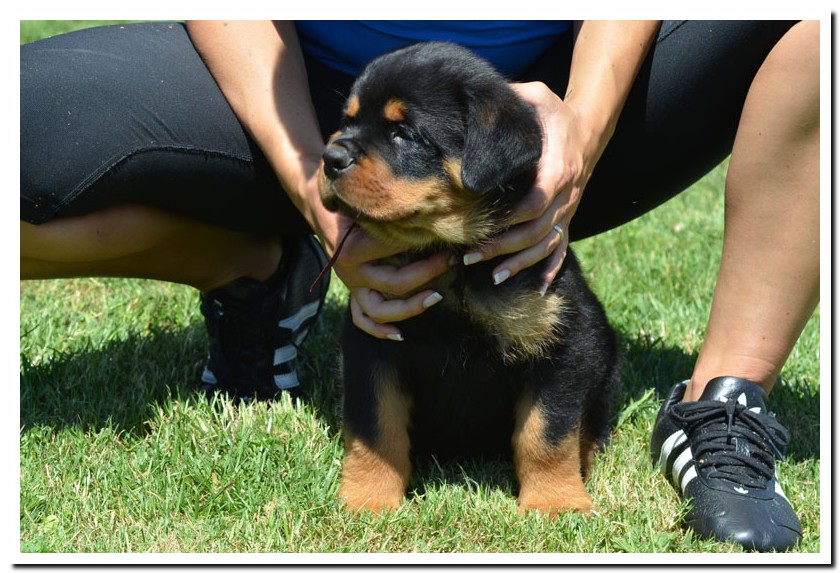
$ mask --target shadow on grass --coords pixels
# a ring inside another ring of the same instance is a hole
[[[20,422],[23,429],[37,425],[56,428],[71,427],[94,431],[106,427],[131,433],[142,433],[156,406],[173,397],[185,397],[196,390],[198,371],[207,355],[203,328],[198,325],[179,330],[156,330],[107,343],[103,346],[60,355],[45,363],[33,365],[24,354],[21,361],[20,398]]]
[[[193,396],[198,392],[198,378],[206,358],[206,336],[202,325],[196,324],[182,330],[157,330],[108,343],[103,347],[60,356],[45,364],[32,365],[23,355],[21,371],[20,421],[23,428],[41,425],[57,428],[73,426],[89,431],[111,426],[120,431],[143,433],[156,406],[173,397],[177,399]],[[304,401],[328,426],[335,437],[341,424],[341,393],[338,365],[338,335],[345,311],[342,304],[329,299],[321,317],[301,350],[299,368],[305,395]],[[620,335],[620,342],[625,354],[623,391],[618,396],[615,411],[622,412],[651,388],[655,389],[656,409],[674,383],[687,378],[696,357],[656,340]],[[819,458],[819,388],[797,379],[776,385],[769,406],[792,433],[789,455],[792,460]],[[429,465],[422,473],[429,479],[466,480],[480,464]],[[494,471],[475,474],[498,477],[505,488],[512,478]]]
[[[415,499],[424,497],[427,491],[444,486],[453,486],[473,492],[482,491],[500,491],[513,497],[517,496],[519,488],[512,461],[503,457],[485,458],[478,458],[438,463],[435,459],[416,462],[412,477],[408,498]]]
[[[196,322],[188,327],[179,329],[153,329],[149,332],[133,334],[125,338],[58,355],[47,362],[34,364],[26,354],[21,354],[20,401],[20,423],[23,431],[36,425],[57,429],[75,427],[85,431],[96,431],[107,427],[142,436],[157,407],[172,399],[201,399],[200,376],[207,359],[207,339],[203,324]],[[298,365],[307,403],[329,424],[334,434],[339,429],[340,391],[338,384],[338,332],[344,307],[328,300],[321,317],[302,348]]]

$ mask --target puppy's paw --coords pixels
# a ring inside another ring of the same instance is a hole
[[[350,512],[369,511],[380,514],[385,512],[397,510],[402,504],[404,497],[401,492],[394,492],[372,491],[358,488],[344,482],[339,491],[339,498],[342,502],[346,510]]]
[[[570,511],[586,514],[597,513],[597,509],[589,495],[584,491],[580,492],[572,492],[566,495],[542,495],[538,493],[530,494],[526,493],[519,495],[519,502],[518,513],[521,515],[530,511],[536,511],[547,514],[552,518],[556,517],[558,514]]]

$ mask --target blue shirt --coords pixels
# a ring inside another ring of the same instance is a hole
[[[303,51],[333,69],[356,76],[366,64],[379,55],[420,41],[437,40],[453,42],[469,48],[489,61],[504,75],[512,78],[523,72],[561,36],[571,28],[571,21],[475,21],[410,20],[406,21],[297,21],[296,25]]]

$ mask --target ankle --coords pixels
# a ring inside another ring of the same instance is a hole
[[[682,401],[687,402],[695,401],[699,400],[706,388],[709,382],[717,378],[730,377],[739,378],[753,383],[762,388],[765,395],[768,395],[774,384],[768,384],[763,381],[757,381],[752,377],[736,374],[726,373],[701,378],[692,377],[687,386]]]
[[[719,377],[730,376],[752,381],[757,384],[764,390],[765,394],[769,395],[780,374],[778,367],[772,362],[748,356],[738,356],[734,359],[722,360],[713,360],[701,351],[685,393],[684,401],[695,401],[701,396],[709,381]]]

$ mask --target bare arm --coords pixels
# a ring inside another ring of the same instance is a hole
[[[192,40],[241,123],[264,153],[292,201],[321,239],[328,254],[332,255],[351,222],[344,217],[328,211],[322,205],[318,190],[318,173],[324,145],[309,91],[305,65],[294,24],[290,22],[250,21],[191,21],[186,24]],[[379,259],[396,253],[356,230],[349,238],[333,268],[351,292],[354,319],[360,328],[380,338],[399,336],[399,329],[386,323],[416,315],[424,310],[423,302],[433,293],[425,290],[405,300],[386,300],[380,293],[396,295],[414,290],[446,270],[448,266],[446,257],[441,255],[400,269],[375,263]]]
[[[289,196],[313,228],[333,247],[337,231],[333,217],[324,213],[317,195],[317,172],[324,145],[309,92],[306,72],[294,25],[290,22],[252,21],[189,21],[187,27],[192,40],[241,123],[263,151]]]
[[[569,82],[563,102],[574,109],[590,137],[585,152],[597,161],[613,133],[621,111],[638,72],[660,26],[660,21],[585,21],[579,25],[576,37]]]

